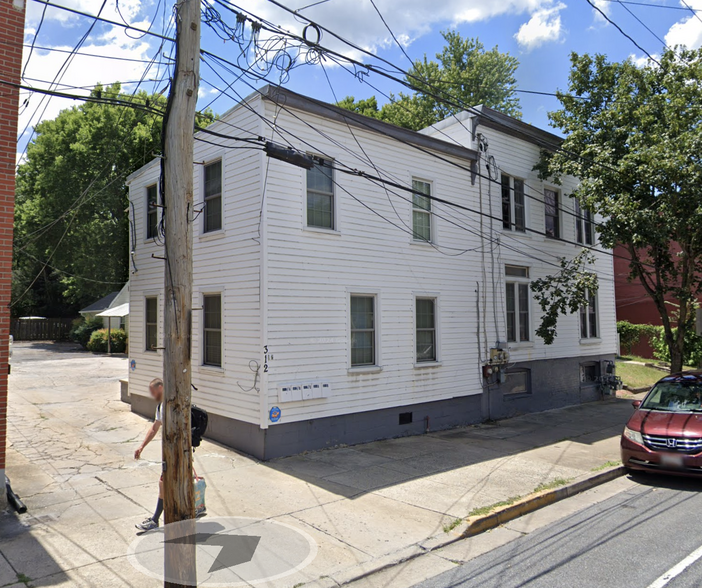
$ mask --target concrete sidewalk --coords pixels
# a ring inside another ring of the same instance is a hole
[[[630,400],[613,400],[520,417],[502,422],[323,451],[263,463],[205,441],[196,454],[196,469],[208,480],[207,503],[210,516],[242,516],[275,520],[306,531],[320,547],[316,559],[302,571],[265,585],[286,588],[319,580],[334,585],[401,558],[455,533],[449,528],[476,509],[530,493],[541,485],[576,478],[619,459],[619,434],[631,411]],[[0,516],[0,587],[24,579],[22,586],[162,586],[133,568],[125,555],[134,535],[134,525],[153,512],[160,466],[160,443],[152,443],[139,463],[131,458],[148,424],[119,401],[118,379],[127,372],[126,360],[77,352],[65,347],[16,344],[10,393],[8,474],[29,508],[28,514]]]

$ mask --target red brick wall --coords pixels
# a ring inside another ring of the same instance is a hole
[[[18,129],[17,116],[19,105],[19,90],[0,82],[0,470],[5,468],[8,383],[8,348],[10,317],[11,282],[16,150]],[[0,81],[20,84],[25,14],[25,0],[0,0]]]

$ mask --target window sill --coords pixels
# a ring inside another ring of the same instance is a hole
[[[225,370],[221,367],[206,365],[199,365],[199,371],[214,375],[221,376],[225,376]]]
[[[199,241],[203,241],[212,240],[224,238],[227,235],[223,229],[219,229],[221,230],[200,233],[198,236]]]
[[[578,342],[582,345],[596,345],[601,343],[602,342],[601,338],[597,337],[593,338],[587,338],[585,339],[581,338]]]
[[[304,231],[314,233],[330,235],[336,236],[340,236],[341,232],[336,229],[332,229],[321,227],[309,226],[305,225],[303,229]]]
[[[535,344],[534,341],[522,341],[520,342],[508,342],[508,347],[510,351],[514,350],[517,351],[523,349],[529,349],[533,348]]]
[[[150,237],[152,238],[147,238],[143,240],[143,243],[147,245],[154,244],[156,243],[156,238],[154,237]]]
[[[522,238],[526,238],[531,239],[532,237],[529,231],[528,227],[523,231],[512,229],[507,229],[503,228],[502,233],[510,236]]]
[[[503,394],[503,401],[513,401],[525,399],[533,397],[532,392],[520,392],[516,393],[511,393]]]
[[[433,368],[442,366],[442,362],[440,361],[428,361],[424,362],[415,362],[414,365],[414,369]]]
[[[371,374],[380,373],[384,369],[380,366],[361,366],[355,367],[348,368],[347,372],[349,375],[366,374]]]
[[[417,240],[413,239],[409,241],[411,246],[421,247],[429,249],[434,249],[436,245],[437,244],[433,241]]]

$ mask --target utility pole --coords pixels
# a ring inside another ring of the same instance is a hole
[[[196,585],[196,545],[192,542],[177,542],[168,540],[195,534],[191,431],[191,329],[192,307],[192,250],[194,125],[199,83],[200,31],[200,0],[175,0],[176,39],[176,62],[163,124],[162,199],[165,223],[164,376],[163,437],[162,443],[165,529],[164,588],[177,588]],[[169,524],[188,520],[191,528],[184,533],[188,523],[180,523],[175,532],[169,529]]]

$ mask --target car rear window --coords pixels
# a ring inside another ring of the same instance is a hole
[[[642,408],[653,410],[657,410],[677,412],[702,412],[702,383],[697,377],[689,376],[682,376],[677,378],[665,379],[657,383],[642,403]]]

